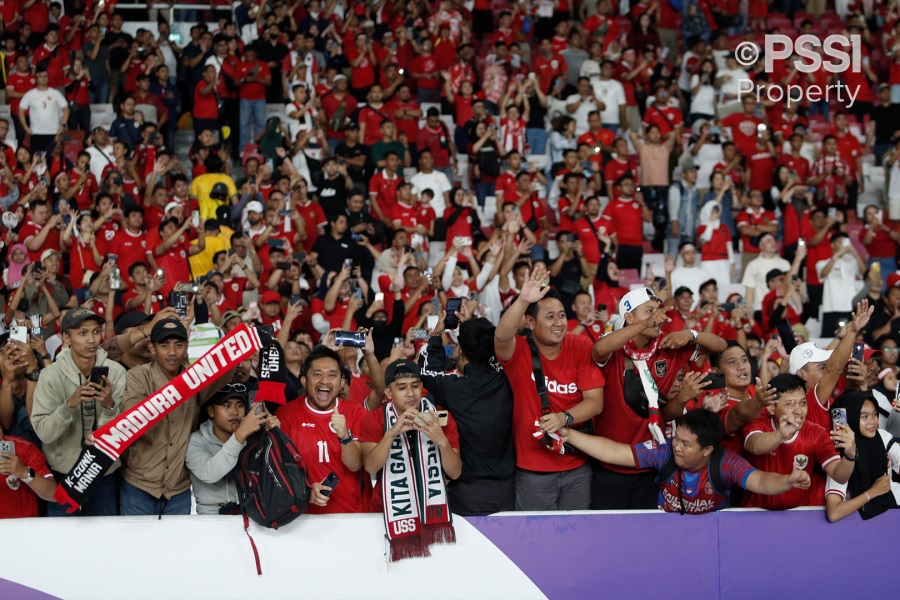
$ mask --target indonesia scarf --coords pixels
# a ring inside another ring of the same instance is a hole
[[[262,345],[257,331],[242,323],[216,344],[198,360],[167,384],[121,415],[93,432],[93,444],[85,446],[74,466],[59,485],[54,495],[55,502],[69,505],[71,513],[82,505],[115,462],[130,445],[177,407],[213,383],[221,376],[260,349]]]
[[[436,543],[455,543],[456,539],[450,512],[439,448],[422,432],[410,431],[395,438],[391,446],[388,459],[381,473],[382,495],[387,539],[390,547],[389,560],[394,561],[405,558],[430,556],[429,545]],[[389,430],[400,417],[391,402],[383,407],[385,418],[385,431]],[[426,399],[421,400],[420,411],[434,411],[435,407]]]
[[[667,444],[662,427],[662,420],[659,412],[658,389],[647,364],[657,351],[659,338],[653,340],[649,348],[643,350],[637,349],[632,339],[624,347],[625,355],[631,359],[639,377],[648,402],[649,414],[649,421],[648,426],[653,440],[658,444]]]
[[[278,342],[266,335],[259,337],[268,339],[262,339],[262,347],[260,355],[258,390],[254,398],[254,402],[268,402],[282,405],[286,403],[285,391],[287,382],[286,367],[281,346]]]

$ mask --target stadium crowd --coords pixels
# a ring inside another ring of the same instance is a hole
[[[233,509],[238,497],[232,471],[249,436],[277,425],[297,444],[307,469],[313,513],[382,511],[381,479],[396,439],[433,448],[443,467],[451,511],[472,516],[506,510],[659,509],[686,514],[742,505],[775,510],[824,505],[828,519],[876,516],[900,501],[900,403],[897,399],[900,322],[899,229],[887,209],[900,174],[900,2],[825,1],[571,0],[407,0],[240,0],[231,12],[200,4],[188,11],[157,1],[141,11],[101,0],[2,0],[0,39],[8,118],[0,118],[0,182],[3,321],[0,325],[0,517],[71,516],[51,496],[95,431],[174,378],[218,338],[243,323],[269,328],[284,351],[285,404],[251,409],[259,378],[259,357],[249,359],[170,413],[130,448],[76,514],[86,515],[214,514]],[[842,73],[799,71],[793,55],[766,71],[764,56],[742,66],[737,44],[826,32],[858,37],[859,63]],[[854,91],[853,98],[783,100],[784,90],[828,85]],[[108,103],[116,112],[110,127],[92,127],[92,114]],[[190,17],[189,37],[173,31],[172,14]]]

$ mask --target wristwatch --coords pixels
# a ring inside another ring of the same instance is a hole
[[[348,428],[347,433],[348,433],[347,437],[343,439],[339,439],[339,440],[342,445],[347,445],[353,441],[353,438],[352,433]]]
[[[33,468],[27,466],[26,471],[26,477],[21,480],[22,481],[27,484],[29,483],[35,478],[36,474]]]
[[[571,414],[567,411],[563,411],[563,413],[565,417],[565,426],[568,427],[572,427],[574,423],[574,419]]]
[[[688,330],[691,334],[695,342],[697,342],[699,337],[699,332],[695,331],[697,330],[690,329],[692,330]]]
[[[40,369],[35,369],[35,370],[25,375],[26,379],[33,382],[37,382],[39,380],[40,374]]]

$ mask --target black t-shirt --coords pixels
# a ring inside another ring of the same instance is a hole
[[[335,148],[335,156],[344,160],[357,158],[360,156],[369,156],[369,149],[366,145],[359,143],[349,147],[344,141]],[[348,163],[347,168],[348,174],[354,182],[367,186],[367,179],[365,173],[365,168],[359,168]]]
[[[326,178],[325,173],[320,171],[313,176],[317,189],[316,193],[318,197],[319,203],[322,207],[329,221],[333,221],[335,216],[344,212],[346,208],[347,191],[345,177],[340,174],[331,179]]]
[[[876,121],[875,136],[875,143],[882,144],[890,144],[892,133],[900,128],[900,111],[892,104],[885,106],[877,106],[872,109],[872,120]]]
[[[340,239],[336,239],[330,234],[318,237],[312,249],[318,256],[317,260],[320,266],[327,271],[340,271],[346,259],[350,259],[358,264],[359,260],[359,246],[350,237],[349,233]]]

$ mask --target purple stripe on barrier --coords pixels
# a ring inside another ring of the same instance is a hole
[[[893,510],[865,523],[855,514],[836,524],[828,524],[822,511],[765,512],[751,511],[725,512],[700,516],[683,516],[672,514],[592,514],[479,517],[466,518],[507,555],[550,599],[582,599],[613,598],[617,600],[659,598],[670,600],[773,598],[822,598],[895,597],[897,588],[893,574],[897,563],[896,541],[900,535],[900,510]]]
[[[0,578],[0,598],[20,600],[60,600],[56,597],[45,593],[22,585],[5,579]]]

